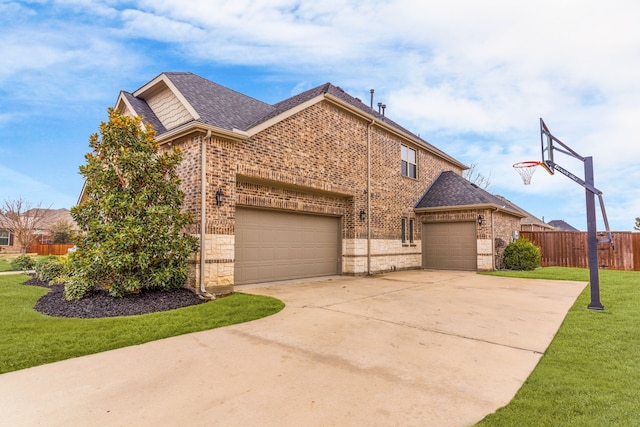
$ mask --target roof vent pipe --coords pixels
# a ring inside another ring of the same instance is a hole
[[[379,102],[377,103],[378,109],[378,114],[380,117],[381,113],[381,108],[383,104],[381,103],[383,102]]]
[[[382,104],[381,109],[382,107],[382,118],[384,119],[385,114],[386,104]]]
[[[370,89],[370,108],[373,109],[373,103],[374,93],[374,89]]]

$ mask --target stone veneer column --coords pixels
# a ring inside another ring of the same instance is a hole
[[[205,234],[205,287],[208,292],[215,295],[225,295],[233,292],[234,274],[235,236],[223,234]],[[199,290],[200,282],[200,264],[199,253],[194,258],[191,266],[193,274],[191,282],[194,288]]]

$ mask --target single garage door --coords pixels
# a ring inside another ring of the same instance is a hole
[[[235,239],[235,284],[244,284],[339,274],[340,238],[340,218],[253,209],[240,208],[236,210]]]
[[[430,269],[459,270],[464,270],[473,271],[477,270],[477,253],[476,226],[475,222],[454,222],[452,223],[428,223],[422,225],[422,244],[423,268]]]

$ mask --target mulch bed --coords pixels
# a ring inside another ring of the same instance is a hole
[[[50,292],[43,296],[36,302],[35,310],[44,314],[57,317],[82,318],[98,318],[137,315],[170,310],[206,302],[193,292],[187,289],[178,289],[167,291],[145,290],[137,294],[129,294],[121,298],[109,296],[106,291],[96,291],[77,301],[66,301],[63,295],[64,285],[57,285],[49,286],[35,278],[33,278],[24,283],[29,286],[40,286],[50,289]]]

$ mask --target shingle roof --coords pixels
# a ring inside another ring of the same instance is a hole
[[[563,220],[553,220],[548,222],[548,224],[552,226],[561,231],[580,231]]]
[[[141,99],[136,97],[132,94],[124,91],[121,92],[132,107],[137,115],[141,116],[145,121],[152,125],[157,134],[161,134],[167,131],[166,129],[159,119],[145,101]]]
[[[268,104],[220,85],[191,73],[175,72],[166,72],[165,74],[198,113],[203,123],[229,130],[235,129],[246,130],[257,120],[273,111],[274,107]]]
[[[510,203],[495,196],[480,188],[466,179],[452,171],[443,171],[434,181],[414,208],[449,208],[458,206],[489,205],[501,208],[510,211],[518,216],[523,216],[516,207]]]
[[[418,140],[429,149],[443,157],[455,160],[448,155],[387,117],[383,116],[358,99],[350,95],[340,88],[330,83],[326,83],[296,95],[272,105],[263,102],[225,87],[189,72],[162,72],[175,86],[200,116],[199,122],[228,130],[238,129],[245,131],[322,94],[329,94],[398,130]],[[167,131],[144,100],[124,91],[124,95],[135,111],[151,124],[159,135]]]

